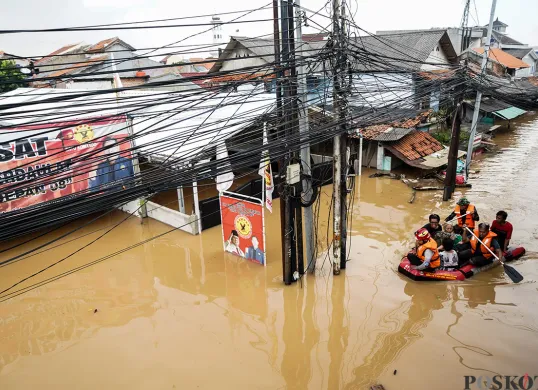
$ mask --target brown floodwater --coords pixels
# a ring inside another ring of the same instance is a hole
[[[398,262],[411,243],[413,230],[423,224],[431,211],[447,216],[455,201],[442,203],[441,192],[418,193],[413,204],[408,203],[412,191],[402,182],[388,178],[367,178],[371,171],[365,170],[355,193],[350,244],[350,260],[344,273],[333,278],[326,252],[320,252],[316,276],[307,275],[300,284],[284,287],[282,277],[278,201],[272,215],[267,214],[267,268],[223,253],[220,226],[204,231],[200,237],[174,231],[110,258],[104,256],[171,230],[168,226],[152,220],[129,219],[87,248],[0,295],[0,389],[356,389],[365,389],[374,384],[383,384],[386,389],[463,389],[465,375],[538,375],[538,225],[535,220],[538,215],[538,118],[525,117],[495,137],[501,153],[481,156],[472,168],[480,170],[466,194],[476,205],[482,220],[492,221],[497,210],[505,209],[515,227],[512,243],[526,246],[528,255],[512,264],[525,276],[525,281],[514,286],[499,267],[463,282],[416,283],[397,273]],[[0,269],[0,291],[69,255],[104,232],[127,215],[117,212],[89,225],[33,255]],[[318,243],[326,249],[330,187],[325,187],[320,201]],[[29,250],[85,222],[80,221],[60,231],[0,254],[0,261]]]

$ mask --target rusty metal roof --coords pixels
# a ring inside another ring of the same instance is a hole
[[[488,58],[495,61],[499,63],[507,68],[517,69],[530,67],[530,65],[502,50],[497,48],[491,48],[488,53]],[[483,55],[484,51],[483,47],[472,49],[479,54]]]

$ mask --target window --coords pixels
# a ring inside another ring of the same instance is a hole
[[[439,51],[439,47],[437,45],[436,47],[436,51]]]

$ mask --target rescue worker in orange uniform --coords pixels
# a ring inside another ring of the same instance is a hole
[[[471,204],[466,197],[462,197],[458,202],[454,210],[445,220],[447,222],[458,217],[462,217],[457,219],[457,226],[455,230],[457,234],[462,234],[465,226],[466,226],[473,230],[475,229],[475,221],[479,221],[480,219],[475,206]]]
[[[416,242],[416,246],[414,250],[407,255],[407,257],[411,264],[413,269],[422,270],[433,272],[436,268],[440,267],[440,256],[438,251],[436,242],[425,228],[420,228],[415,234]]]
[[[491,231],[488,223],[480,223],[477,229],[474,230],[474,236],[472,235],[465,229],[463,233],[463,243],[460,247],[458,255],[461,266],[470,263],[476,266],[483,266],[492,263],[494,259],[494,257],[486,247],[488,248],[499,257],[499,259],[504,260],[503,253],[496,238],[497,235]],[[479,242],[475,236],[481,240],[484,245]]]

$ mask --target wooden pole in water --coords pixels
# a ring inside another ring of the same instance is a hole
[[[456,172],[457,166],[457,158],[459,147],[459,141],[461,130],[461,118],[460,114],[461,108],[461,102],[458,102],[455,114],[453,119],[452,130],[452,135],[448,159],[448,164],[445,178],[443,200],[448,201],[451,197],[455,187]]]
[[[457,164],[461,127],[463,103],[464,84],[460,84],[455,91],[455,96],[456,108],[452,125],[452,133],[451,142],[449,150],[448,163],[445,179],[444,186],[443,201],[447,201],[450,199],[455,188]],[[460,76],[464,76],[461,73]]]

